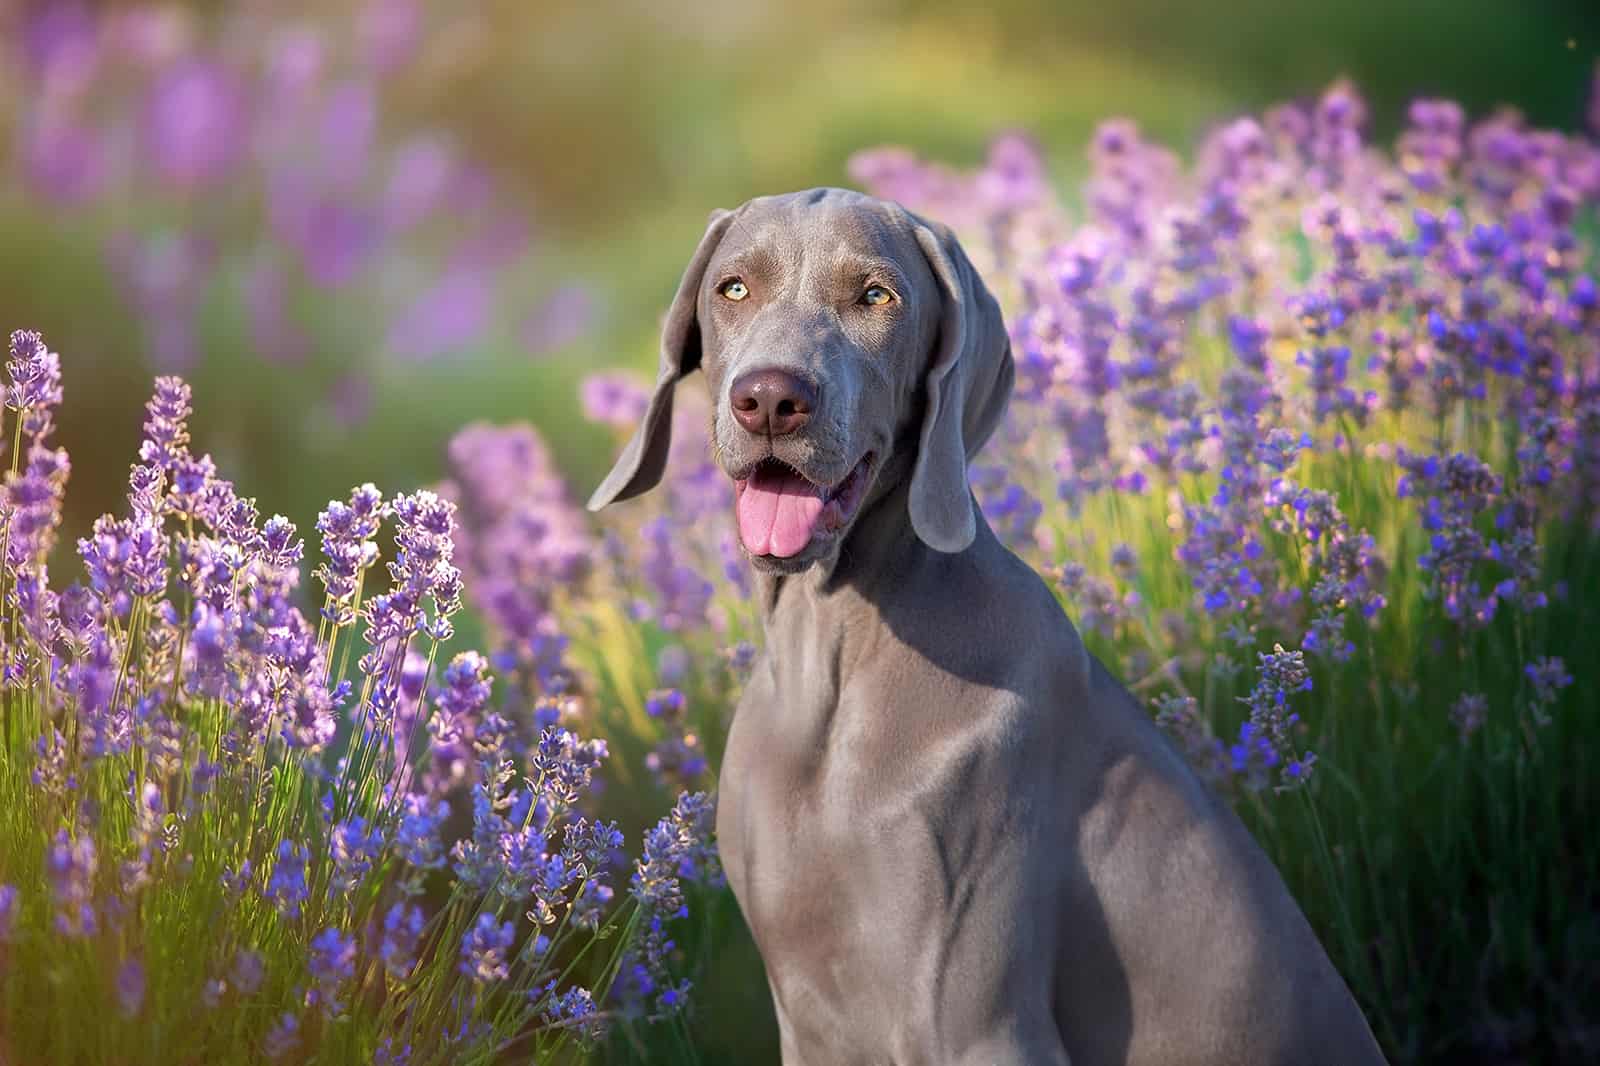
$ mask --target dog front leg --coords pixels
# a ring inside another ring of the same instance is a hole
[[[769,976],[768,982],[778,1026],[780,1038],[780,1052],[782,1066],[808,1066],[806,1059],[800,1052],[798,1042],[795,1037],[794,1028],[785,1011]]]

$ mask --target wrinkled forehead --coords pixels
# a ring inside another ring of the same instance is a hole
[[[911,218],[895,205],[845,190],[817,190],[807,193],[761,198],[745,205],[726,232],[708,269],[709,282],[729,274],[795,274],[875,275],[903,287],[931,285],[933,278],[918,245]]]

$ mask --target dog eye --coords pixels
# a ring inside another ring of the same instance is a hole
[[[723,297],[736,302],[745,299],[749,294],[749,289],[742,280],[735,278],[724,282],[718,291]]]
[[[885,305],[893,301],[894,297],[893,293],[883,286],[873,285],[866,289],[861,298],[861,302],[870,306],[880,306]]]

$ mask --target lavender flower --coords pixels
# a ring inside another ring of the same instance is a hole
[[[300,1022],[297,1016],[289,1012],[284,1012],[278,1016],[266,1035],[263,1045],[263,1052],[269,1061],[277,1061],[284,1058],[296,1050],[301,1044]]]
[[[1549,709],[1557,702],[1561,690],[1573,684],[1574,680],[1560,657],[1543,656],[1525,666],[1524,673],[1532,689],[1530,704],[1534,718],[1541,725],[1549,723]]]
[[[509,975],[508,959],[515,935],[515,927],[511,922],[499,923],[493,913],[482,913],[462,941],[460,971],[478,985],[502,981]]]
[[[436,869],[444,865],[444,848],[440,838],[440,827],[449,814],[449,806],[441,801],[432,801],[420,796],[408,796],[406,800],[395,838],[397,849],[403,861],[418,872]]]
[[[5,404],[24,420],[23,431],[28,437],[38,439],[48,435],[53,424],[53,412],[62,400],[60,357],[45,345],[40,333],[20,330],[12,333],[10,340],[10,356],[6,367],[10,384],[5,390]]]
[[[599,1037],[605,1028],[591,993],[582,987],[573,987],[547,999],[542,1012],[550,1025],[575,1032],[582,1039],[594,1039]]]
[[[1457,699],[1450,709],[1450,720],[1457,729],[1462,742],[1466,743],[1486,722],[1489,706],[1488,698],[1480,693],[1465,693]]]
[[[584,416],[591,421],[629,429],[637,425],[642,418],[649,399],[649,391],[646,385],[633,376],[620,373],[596,373],[585,378],[580,387],[580,397]]]
[[[258,952],[248,949],[241,949],[236,953],[230,973],[230,977],[239,995],[246,997],[253,995],[261,987],[265,973],[263,958]]]
[[[118,1007],[124,1017],[131,1018],[138,1014],[144,1002],[146,986],[145,971],[141,962],[136,957],[129,957],[118,967],[115,983]]]
[[[0,884],[0,944],[9,943],[14,939],[18,904],[18,890],[14,884]]]
[[[282,840],[276,850],[277,859],[264,890],[264,895],[285,917],[299,917],[302,904],[309,898],[306,863],[308,857],[305,847],[289,840]]]
[[[98,866],[97,852],[93,838],[83,834],[74,839],[64,830],[59,830],[46,856],[46,868],[56,906],[55,926],[60,935],[77,938],[95,935],[99,924],[94,904],[94,881]]]
[[[311,940],[309,947],[308,968],[314,983],[313,994],[314,1000],[326,1017],[333,1018],[344,1014],[345,1006],[341,999],[342,987],[355,976],[356,946],[353,938],[334,927],[327,927]]]
[[[381,854],[385,843],[382,828],[369,826],[365,819],[355,816],[335,826],[332,833],[331,854],[335,876],[330,882],[330,891],[340,893],[352,892],[359,886]]]
[[[147,417],[139,453],[141,461],[161,470],[170,470],[188,456],[189,436],[187,422],[192,412],[192,393],[190,388],[181,378],[168,376],[156,378],[154,394],[147,405]]]
[[[1299,714],[1290,709],[1289,698],[1295,692],[1311,690],[1312,682],[1301,651],[1286,651],[1278,644],[1272,652],[1258,655],[1258,682],[1248,697],[1241,698],[1249,708],[1249,738],[1271,745],[1271,749],[1283,762],[1280,790],[1299,787],[1307,780],[1316,760],[1314,753],[1299,754],[1294,737],[1295,728],[1300,722]],[[1241,732],[1241,742],[1245,741],[1247,734]]]
[[[1199,703],[1192,697],[1166,696],[1156,702],[1156,721],[1177,740],[1192,768],[1208,783],[1216,784],[1226,780],[1230,767],[1230,762],[1221,740],[1213,734],[1209,725],[1200,714]]]
[[[417,947],[425,924],[422,909],[414,904],[396,903],[386,912],[383,923],[383,934],[379,950],[379,956],[388,974],[395,980],[405,980],[415,962]]]

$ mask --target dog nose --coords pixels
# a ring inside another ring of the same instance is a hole
[[[814,385],[791,373],[778,369],[763,369],[746,373],[735,381],[731,390],[730,400],[734,416],[745,429],[753,433],[779,436],[795,432],[808,422],[817,403],[817,389]]]

